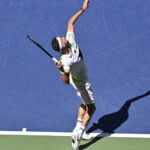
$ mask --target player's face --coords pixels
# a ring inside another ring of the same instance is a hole
[[[60,37],[61,42],[63,46],[64,48],[68,42],[65,37]]]

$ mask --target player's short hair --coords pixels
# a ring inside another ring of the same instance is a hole
[[[57,37],[54,37],[51,43],[52,48],[56,51],[60,52],[59,41],[58,43]]]

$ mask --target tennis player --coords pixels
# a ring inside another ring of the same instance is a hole
[[[72,138],[72,145],[75,150],[79,150],[79,142],[83,139],[89,139],[88,135],[86,134],[85,130],[91,118],[94,113],[96,108],[95,106],[95,102],[93,92],[91,86],[91,84],[88,77],[88,73],[84,60],[83,56],[75,40],[74,28],[74,24],[79,17],[80,17],[83,12],[85,12],[89,5],[89,1],[88,0],[84,0],[84,2],[82,8],[69,20],[68,25],[66,37],[56,37],[52,40],[51,44],[54,50],[55,50],[61,54],[60,61],[56,63],[57,67],[62,69],[61,73],[60,71],[62,81],[67,85],[70,83],[75,89],[77,93],[77,95],[81,97],[82,102],[79,108],[78,112],[78,116],[77,123],[73,131]]]

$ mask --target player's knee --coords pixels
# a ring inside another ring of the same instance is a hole
[[[90,116],[92,116],[96,110],[96,108],[95,104],[89,104],[91,105],[87,105],[87,111]]]
[[[86,111],[86,108],[87,110],[85,103],[84,105],[83,103],[79,106]]]

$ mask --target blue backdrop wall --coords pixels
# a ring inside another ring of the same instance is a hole
[[[69,18],[81,8],[83,0],[28,0],[1,0],[0,5],[0,89],[0,130],[20,130],[24,127],[31,131],[63,131],[68,132],[72,131],[75,125],[77,116],[77,110],[80,103],[80,99],[76,94],[74,90],[71,86],[64,86],[60,78],[59,72],[54,64],[49,58],[27,39],[26,35],[30,34],[50,52],[59,59],[59,55],[52,50],[50,43],[54,36],[65,36]],[[148,92],[150,89],[150,42],[150,1],[144,0],[115,0],[91,0],[89,9],[79,18],[75,25],[76,40],[84,55],[89,72],[89,76],[93,86],[97,109],[88,127],[91,132],[110,132],[112,131],[126,133],[150,133],[150,97]]]

